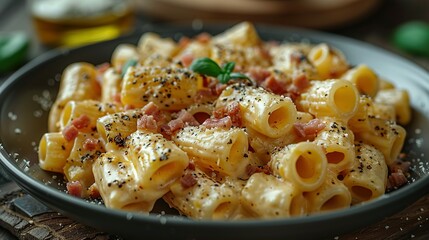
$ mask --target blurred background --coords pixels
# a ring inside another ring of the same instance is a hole
[[[401,54],[429,69],[429,0],[423,0],[291,0],[143,0],[2,0],[0,4],[0,78],[4,79],[21,65],[47,50],[58,47],[72,47],[113,38],[141,31],[146,25],[169,24],[188,24],[192,26],[210,23],[232,23],[248,20],[257,23],[317,29],[362,40]]]

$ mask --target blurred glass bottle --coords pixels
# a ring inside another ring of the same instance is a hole
[[[132,30],[134,23],[133,0],[29,0],[30,6],[30,10],[36,32],[41,42],[46,45],[53,46],[76,46],[104,40],[112,39]]]

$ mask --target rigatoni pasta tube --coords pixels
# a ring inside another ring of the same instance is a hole
[[[405,125],[409,123],[411,119],[410,99],[407,91],[400,89],[386,89],[378,92],[375,98],[375,102],[392,106],[395,108],[396,115],[396,119],[399,124]]]
[[[374,102],[376,103],[373,103],[372,107],[369,112],[370,112],[370,116],[372,116],[375,118],[391,121],[396,121],[397,115],[396,117],[396,112],[394,106],[380,103]]]
[[[163,56],[159,54],[154,54],[149,56],[145,59],[140,59],[139,65],[141,66],[150,67],[175,67],[182,68],[183,66],[184,65],[180,63],[182,62],[175,61],[174,62],[172,58]]]
[[[202,126],[195,127],[187,126],[173,137],[173,141],[191,157],[195,159],[196,164],[209,169],[218,171],[228,176],[238,177],[244,175],[247,166],[249,162],[247,151],[248,151],[248,142],[247,135],[243,129],[238,128],[234,128],[227,130],[220,128],[211,128],[209,129]]]
[[[97,81],[96,76],[96,71],[94,65],[87,63],[82,62],[69,65],[63,72],[58,94],[56,100],[53,105],[49,114],[48,127],[50,132],[58,131],[59,127],[58,122],[62,111],[66,103],[71,100],[99,99],[100,95],[100,87]]]
[[[296,142],[297,137],[296,134],[287,134],[277,138],[271,138],[256,131],[251,128],[247,128],[247,132],[249,137],[249,143],[252,148],[257,156],[259,158],[266,163],[270,160],[271,154],[274,150],[274,149],[283,147],[286,145]]]
[[[137,61],[139,57],[138,51],[136,46],[131,44],[119,44],[115,49],[112,54],[111,61],[111,63],[113,67],[116,71],[117,72],[121,74],[123,69],[123,67],[127,61],[131,60],[135,60]]]
[[[220,65],[226,64],[228,62],[235,62],[237,67],[241,69],[247,69],[251,66],[269,67],[270,63],[269,58],[262,54],[263,50],[259,47],[252,47],[244,48],[233,46],[226,45],[214,44],[211,49],[210,57],[216,62]]]
[[[320,187],[315,190],[310,192],[306,192],[304,195],[308,202],[308,209],[309,213],[328,211],[344,208],[350,207],[352,200],[351,195],[349,190],[342,182],[337,179],[337,174],[333,172],[328,170],[327,176],[325,180]]]
[[[137,108],[142,107],[148,103],[151,102],[155,103],[161,110],[168,110],[173,111],[182,109],[192,105],[197,94],[197,90],[198,82],[203,80],[201,75],[184,68],[174,68],[168,67],[164,68],[158,67],[129,67],[123,79],[121,94],[121,100],[124,105],[130,105]]]
[[[252,148],[257,156],[266,163],[270,160],[271,154],[275,148],[283,147],[284,146],[296,142],[299,137],[295,134],[288,134],[281,136],[277,138],[271,138],[254,130],[251,128],[247,128],[247,132],[249,137],[249,143]],[[315,118],[309,113],[297,111],[297,118],[296,123],[306,123]]]
[[[98,190],[104,202],[105,206],[109,208],[126,210],[130,211],[147,212],[151,211],[157,199],[161,198],[165,191],[155,191],[152,189],[148,189],[140,183],[140,177],[137,173],[136,169],[129,159],[124,158],[124,152],[118,151],[111,151],[101,155],[93,165],[93,170],[95,182]]]
[[[92,100],[87,100],[83,101],[69,101],[65,106],[61,115],[60,122],[60,129],[64,129],[68,125],[72,124],[73,120],[74,120],[84,115],[90,119],[86,126],[82,126],[78,131],[85,132],[91,132],[96,130],[97,119],[107,114],[116,112],[120,108],[116,105],[111,103],[102,103],[98,101]]]
[[[264,219],[295,216],[301,216],[307,213],[307,203],[299,187],[288,181],[283,179],[280,179],[272,175],[268,175],[263,173],[255,173],[248,180],[241,193],[240,201],[243,207],[249,211],[255,218],[266,218]]]
[[[323,121],[325,125],[325,128],[319,132],[314,140],[315,143],[323,148],[325,152],[328,163],[328,168],[332,171],[338,173],[348,168],[353,164],[354,158],[354,135],[352,131],[348,128],[347,124],[342,123],[341,121],[334,118],[324,118]]]
[[[326,116],[331,117],[336,117],[341,119],[347,121],[356,113],[359,101],[359,94],[355,86],[349,81],[338,79],[329,79],[331,80],[319,81],[311,81],[311,86],[297,99],[296,103],[299,110],[309,112],[317,117],[322,117]]]
[[[127,141],[128,153],[126,157],[134,164],[137,173],[140,177],[142,185],[150,189],[157,190],[166,189],[173,182],[180,177],[189,163],[189,159],[186,153],[176,146],[173,142],[166,139],[160,134],[148,133],[138,130],[136,132],[132,133]]]
[[[203,57],[209,57],[210,53],[211,46],[210,43],[206,42],[193,41],[189,43],[182,49],[180,51],[174,58],[178,60],[182,60],[184,56],[189,56],[195,59]]]
[[[341,78],[349,81],[353,83],[361,94],[366,95],[372,97],[376,96],[380,86],[379,80],[377,76],[371,68],[370,68],[366,65],[362,64],[355,67],[347,71]]]
[[[195,219],[212,219],[216,220],[225,219],[230,219],[233,215],[239,205],[239,192],[232,188],[235,186],[225,183],[219,183],[213,180],[205,174],[197,169],[196,171],[191,171],[186,174],[191,174],[196,181],[195,185],[188,187],[184,187],[179,180],[171,185],[170,189],[171,191],[165,194],[163,198],[169,205],[174,207],[180,211],[184,215],[189,216]]]
[[[271,93],[261,88],[255,88],[243,85],[236,84],[228,87],[223,91],[216,103],[216,107],[224,107],[234,101],[238,101],[242,116],[244,125],[257,131],[262,134],[272,138],[283,136],[291,132],[293,125],[297,120],[297,113],[295,105],[290,98]]]
[[[370,131],[372,128],[370,119],[375,117],[371,114],[371,112],[373,108],[373,101],[371,97],[365,95],[361,95],[359,98],[357,110],[355,114],[349,119],[348,123],[349,127],[352,131],[356,133],[359,132]]]
[[[102,81],[101,102],[110,103],[121,103],[120,98],[121,87],[122,79],[121,75],[116,72],[113,68],[108,68],[104,73],[102,79]]]
[[[79,181],[83,188],[86,189],[90,187],[94,182],[94,178],[92,168],[94,162],[104,151],[104,149],[101,142],[98,138],[98,134],[94,133],[79,133],[74,142],[73,147],[68,158],[64,167],[64,174],[69,182]]]
[[[395,88],[395,85],[391,82],[388,80],[381,78],[379,80],[380,86],[380,90],[393,89]]]
[[[311,62],[316,68],[319,76],[322,79],[326,79],[340,77],[348,68],[348,64],[343,54],[339,50],[332,48],[325,43],[321,43],[313,47],[308,54],[308,58]]]
[[[310,49],[310,45],[300,44],[292,44],[289,43],[276,46],[270,48],[270,53],[272,57],[273,68],[284,72],[289,74],[293,74],[297,72],[303,73],[309,79],[317,79],[317,71],[315,67],[308,60],[306,56]]]
[[[305,47],[303,45],[302,45],[280,44],[282,45],[271,47],[270,52],[272,56],[273,67],[276,69],[282,70],[288,72],[288,73],[292,73],[294,69],[297,69],[297,65],[298,61],[294,61],[294,55],[298,56],[302,55],[302,59],[306,58],[304,52],[301,50]]]
[[[383,153],[387,165],[391,165],[397,158],[403,146],[405,140],[406,134],[406,130],[401,126],[393,122],[380,119],[371,119],[371,123],[373,127],[372,131],[358,133],[357,137],[361,139],[365,142],[373,145],[379,150]]]
[[[355,143],[356,149],[355,147],[356,158],[353,167],[348,171],[346,173],[344,177],[343,182],[350,190],[354,203],[365,201],[376,198],[384,194],[386,186],[388,170],[382,153],[373,146],[360,142]]]
[[[322,184],[326,177],[327,167],[328,163],[325,155],[321,147],[312,142],[301,142],[288,145],[272,154],[271,160],[268,164],[272,170],[274,174],[290,181],[304,191],[311,191],[316,189]]]
[[[215,36],[212,40],[214,44],[228,45],[232,45],[240,47],[246,46],[245,47],[257,46],[262,42],[254,26],[249,22],[243,22],[238,24],[224,32]]]
[[[314,116],[311,114],[307,112],[298,111],[297,114],[297,122],[302,123],[307,123],[313,119],[314,119]]]
[[[137,47],[138,51],[140,55],[140,60],[144,60],[150,56],[157,55],[166,58],[170,58],[174,56],[178,48],[176,43],[170,38],[161,38],[157,33],[146,32],[148,33],[143,34],[139,40]]]
[[[106,115],[101,117],[97,120],[97,131],[104,142],[106,151],[115,150],[125,147],[125,139],[132,133],[137,130],[137,121],[142,115],[141,109],[136,109],[132,110],[129,110]]]
[[[70,154],[71,150],[73,146],[73,141],[67,141],[64,137],[62,133],[45,133],[42,137],[39,143],[39,150],[38,154],[39,158],[39,166],[44,170],[56,172],[63,173],[63,169],[66,163],[66,161]]]

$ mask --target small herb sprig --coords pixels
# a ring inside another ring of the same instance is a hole
[[[226,84],[229,80],[234,79],[243,79],[248,80],[253,83],[251,79],[247,76],[241,73],[233,72],[235,66],[235,62],[227,62],[221,67],[214,61],[212,59],[205,57],[201,58],[198,58],[193,61],[190,67],[191,70],[198,73],[217,78],[221,83]]]
[[[136,66],[138,62],[136,59],[128,59],[130,60],[126,61],[122,68],[121,76],[122,78],[126,75],[125,74],[129,67],[134,66]]]

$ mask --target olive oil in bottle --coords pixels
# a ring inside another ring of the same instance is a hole
[[[104,40],[112,39],[132,30],[134,19],[131,0],[37,0],[31,0],[30,8],[36,33],[43,44],[54,47],[57,46],[64,46],[68,47],[81,45]]]

